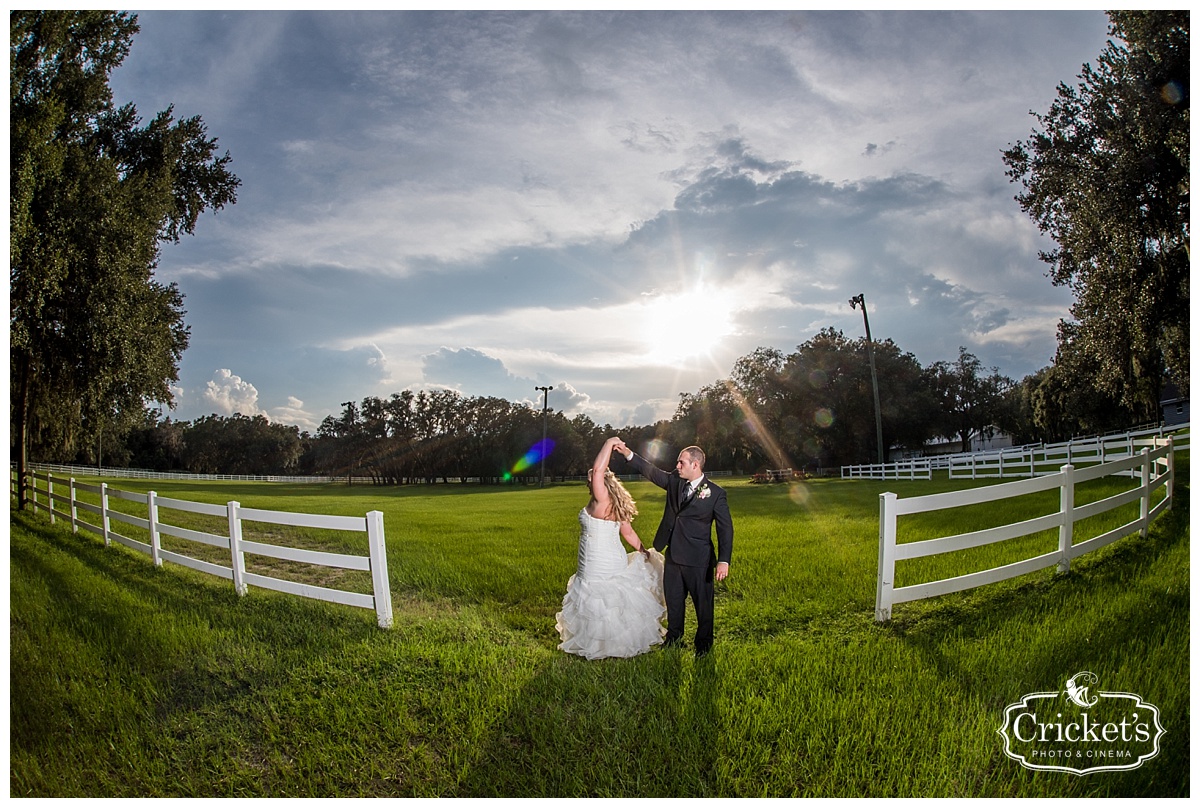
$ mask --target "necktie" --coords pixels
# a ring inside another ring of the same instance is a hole
[[[692,495],[692,488],[690,482],[684,484],[681,495],[681,508],[689,502]]]

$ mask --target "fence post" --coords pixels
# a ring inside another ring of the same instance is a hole
[[[371,511],[366,516],[371,563],[370,562],[373,585],[373,590],[378,623],[381,628],[391,628],[393,624],[392,602],[387,567],[386,548],[383,519],[383,513],[379,511]]]
[[[1143,448],[1140,453],[1142,457],[1141,476],[1140,520],[1141,522],[1140,535],[1144,538],[1148,535],[1150,503],[1151,463],[1148,448]]]
[[[896,534],[896,503],[897,497],[896,493],[885,492],[880,495],[879,554],[877,577],[876,622],[884,622],[891,619],[892,597],[894,578]]]
[[[54,498],[53,479],[51,474],[47,471],[47,486],[49,509],[49,516],[50,524],[54,525],[56,521],[54,508],[55,504]]]
[[[111,546],[110,529],[110,520],[108,514],[108,502],[107,483],[101,482],[101,516],[103,536],[106,547]]]
[[[233,581],[237,595],[242,596],[247,594],[248,588],[244,578],[245,571],[244,556],[240,546],[242,534],[240,517],[238,513],[241,504],[236,501],[230,501],[227,505],[229,528],[230,547],[232,558]]]
[[[1073,543],[1074,501],[1074,466],[1069,464],[1060,468],[1063,478],[1060,488],[1060,514],[1062,518],[1059,533],[1059,549],[1060,559],[1058,563],[1058,571],[1063,574],[1070,572],[1070,551]]]
[[[1166,454],[1167,464],[1167,471],[1166,494],[1168,502],[1167,509],[1173,508],[1173,498],[1175,475],[1174,446],[1174,440],[1173,436],[1168,436],[1166,440],[1168,449]]]
[[[76,482],[74,477],[69,477],[70,506],[72,533],[77,535],[78,531],[77,503]]]
[[[162,559],[160,553],[160,534],[158,526],[158,506],[156,500],[156,492],[150,490],[147,495],[148,518],[151,549],[151,554],[155,567],[162,567]]]

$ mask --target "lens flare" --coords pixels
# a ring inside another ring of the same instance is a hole
[[[775,469],[794,468],[794,464],[770,432],[766,428],[757,414],[741,392],[731,381],[724,381],[726,386],[734,402],[740,409],[744,417],[742,425],[747,432],[759,445],[768,456]]]
[[[821,428],[827,428],[831,426],[834,420],[832,412],[827,408],[819,408],[814,414],[813,418],[816,425]]]
[[[1181,84],[1176,81],[1170,81],[1163,86],[1160,91],[1161,98],[1167,103],[1173,105],[1180,103],[1183,99],[1183,90]]]
[[[554,447],[555,443],[552,439],[547,438],[537,443],[532,447],[518,460],[509,473],[504,476],[507,480],[513,475],[521,473],[550,455]]]
[[[667,445],[665,441],[655,438],[646,443],[643,453],[643,456],[652,462],[658,463],[666,458]]]

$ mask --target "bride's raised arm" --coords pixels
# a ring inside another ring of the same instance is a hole
[[[597,455],[593,463],[590,480],[590,486],[593,498],[600,507],[602,513],[606,513],[610,503],[610,497],[604,481],[604,476],[607,471],[614,446],[621,442],[620,437],[612,437],[607,440]]]

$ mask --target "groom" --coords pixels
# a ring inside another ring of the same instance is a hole
[[[667,473],[633,452],[622,441],[615,444],[614,451],[620,451],[639,473],[667,492],[664,513],[653,543],[655,550],[666,551],[663,583],[668,619],[664,648],[679,644],[683,637],[686,597],[691,596],[697,619],[695,653],[697,657],[707,654],[713,645],[714,580],[721,581],[728,575],[733,541],[733,526],[725,491],[704,477],[705,454],[698,446],[689,446],[679,453],[675,473]],[[714,553],[711,536],[715,524],[718,550]]]

